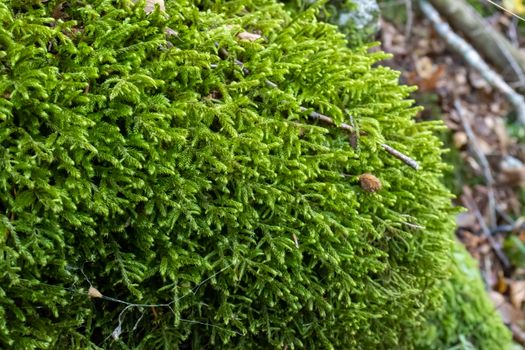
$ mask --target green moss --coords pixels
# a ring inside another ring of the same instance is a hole
[[[380,14],[379,7],[376,0],[335,0],[321,1],[299,0],[284,0],[284,2],[291,11],[296,12],[300,12],[314,8],[318,9],[316,17],[321,21],[327,22],[336,25],[341,32],[345,34],[349,46],[354,47],[360,46],[374,40],[374,38],[379,30],[379,18]]]
[[[456,242],[450,267],[450,279],[442,282],[441,287],[444,292],[445,300],[445,308],[428,314],[429,323],[426,328],[428,333],[421,337],[422,342],[417,348],[426,349],[448,349],[463,350],[476,349],[481,350],[504,349],[510,349],[511,337],[510,332],[503,324],[497,310],[489,299],[479,273],[479,269],[472,258],[460,243]]]
[[[264,348],[407,349],[417,347],[417,333],[426,326],[429,313],[442,308],[440,281],[448,275],[453,217],[449,191],[442,186],[441,143],[433,133],[444,126],[438,122],[414,123],[412,102],[405,99],[412,89],[397,85],[398,72],[373,65],[386,55],[347,48],[345,38],[331,25],[317,22],[313,10],[293,16],[273,1],[166,1],[169,17],[157,11],[146,16],[143,2],[97,0],[72,3],[11,0],[0,3],[0,216],[1,248],[0,272],[0,345],[4,348],[39,349],[121,348],[126,349],[195,348],[254,349]],[[313,123],[308,116],[309,109],[324,113],[340,123],[352,118],[363,134],[356,150],[348,143],[348,134],[330,125]],[[373,195],[359,188],[357,177],[368,171],[381,179],[384,188]],[[420,161],[421,169],[417,172],[381,149],[384,142]],[[90,283],[106,296],[150,306],[129,307],[113,300],[87,298]],[[254,42],[239,40],[238,32],[261,32],[262,38]]]

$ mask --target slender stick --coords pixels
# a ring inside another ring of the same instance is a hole
[[[456,99],[454,102],[454,106],[461,121],[469,142],[469,147],[475,155],[478,160],[478,162],[482,169],[484,178],[488,189],[489,220],[489,225],[491,228],[496,226],[496,211],[494,187],[494,183],[495,183],[489,163],[485,155],[481,150],[478,144],[477,139],[470,125],[467,120],[461,103]]]
[[[483,235],[487,240],[492,249],[499,260],[506,271],[511,267],[511,263],[505,254],[502,250],[499,243],[497,242],[491,234],[491,232],[486,223],[479,209],[471,195],[469,191],[464,191],[464,199],[465,205],[469,210],[473,211],[478,221],[482,231]]]
[[[385,144],[380,145],[390,154],[399,159],[417,171],[419,168],[419,164],[413,159],[390,146]],[[315,111],[311,111],[308,115],[311,119],[318,120],[333,125],[337,125],[331,117],[330,117]],[[354,127],[346,123],[341,123],[338,127],[353,133],[356,131]],[[250,71],[244,67],[244,63],[236,59],[235,62],[243,71],[244,75],[249,75]],[[265,84],[271,88],[277,89],[279,85],[269,80],[265,80]],[[228,51],[224,48],[220,48],[219,51],[223,57],[228,57],[229,55]],[[300,112],[305,112],[309,109],[300,105]],[[218,43],[214,44],[218,47]]]
[[[410,38],[412,30],[413,22],[413,11],[412,0],[405,0],[406,17],[405,34],[405,42],[408,42]]]
[[[381,144],[382,147],[389,153],[414,169],[417,170],[419,169],[419,165],[418,162],[406,155],[386,144]]]
[[[335,125],[335,123],[332,118],[329,117],[320,113],[313,111],[308,114],[309,118],[320,120],[328,124]],[[342,123],[338,126],[343,129],[351,132],[355,129],[350,125],[346,123]],[[301,112],[304,112],[308,110],[308,109],[304,107],[300,107]]]

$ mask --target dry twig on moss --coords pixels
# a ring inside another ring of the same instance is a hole
[[[333,125],[338,127],[351,133],[351,144],[354,149],[357,145],[352,144],[352,138],[358,137],[356,128],[350,124],[344,123],[337,125],[334,120],[330,117],[315,111],[312,111],[307,114],[312,120],[319,120],[327,124]],[[417,171],[419,169],[419,165],[417,161],[384,143],[380,146],[388,153],[399,159]],[[236,59],[234,59],[235,64],[239,66],[245,75],[249,75],[251,73],[245,66],[243,62]],[[219,48],[219,52],[219,56],[223,59],[229,57],[229,52],[224,48]],[[265,80],[265,84],[269,87],[275,89],[279,88],[277,84],[269,80]],[[308,111],[308,108],[300,106],[300,111],[304,112]],[[215,46],[219,47],[219,45],[216,41]],[[350,115],[351,121],[353,121],[353,119]],[[215,68],[213,65],[211,68]]]
[[[386,144],[381,144],[382,148],[390,154],[399,159],[414,169],[417,170],[419,169],[419,164],[413,159],[397,150],[390,146]]]

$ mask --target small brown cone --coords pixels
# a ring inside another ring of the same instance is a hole
[[[359,178],[360,185],[363,190],[367,192],[372,193],[379,191],[382,187],[382,185],[379,179],[375,176],[369,173],[363,173]]]

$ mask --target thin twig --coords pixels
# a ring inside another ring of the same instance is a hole
[[[354,130],[350,132],[349,140],[352,147],[354,149],[358,150],[359,148],[359,135],[358,128],[354,120],[353,116],[348,113],[349,112],[345,110],[345,111],[349,116],[350,125]]]
[[[505,47],[501,41],[495,38],[494,43],[505,58],[509,66],[502,69],[503,73],[508,74],[509,67],[511,69],[512,73],[516,76],[518,81],[511,83],[513,87],[523,86],[525,83],[525,77],[523,73],[522,69],[516,59]],[[485,25],[474,31],[470,32],[471,37],[478,37],[482,35],[487,33],[491,36],[493,36],[493,33],[491,25],[486,19],[482,18],[482,20]],[[518,47],[517,45],[514,46]]]
[[[505,271],[508,271],[511,266],[511,264],[504,252],[503,252],[499,243],[495,241],[494,237],[489,233],[491,233],[486,224],[479,210],[476,205],[475,215],[479,222],[482,229],[483,233],[490,245],[496,255],[502,264]]]
[[[507,60],[508,60],[512,67],[513,72],[517,75],[519,83],[511,85],[515,88],[525,86],[525,77],[522,70],[513,55],[502,47],[503,46],[500,41],[495,41],[495,42],[504,54]],[[508,28],[508,35],[511,43],[515,48],[519,48],[517,29],[518,21],[516,17],[512,17],[512,21]]]
[[[524,97],[515,91],[496,73],[488,65],[476,51],[463,39],[460,36],[453,32],[448,23],[444,22],[432,5],[425,0],[419,0],[420,8],[425,15],[432,23],[437,32],[449,45],[452,48],[462,55],[466,62],[478,71],[481,75],[492,87],[501,92],[514,107],[520,124],[525,125],[525,101]]]
[[[317,119],[329,124],[336,125],[332,118],[322,114],[315,111],[309,112],[309,117],[313,119]],[[249,75],[250,71],[244,67],[244,63],[236,59],[234,61],[243,71],[244,75]],[[354,128],[350,125],[345,123],[341,123],[339,127],[348,131],[353,132]],[[265,84],[271,88],[277,89],[279,85],[269,80],[265,80]],[[220,48],[219,51],[224,58],[229,57],[229,53],[225,48]],[[301,112],[304,112],[308,110],[307,108],[301,106],[300,109]],[[214,44],[218,47],[219,44],[217,42]]]
[[[405,32],[405,42],[408,42],[410,38],[412,30],[413,22],[413,11],[412,0],[405,0],[406,19]]]
[[[505,57],[508,63],[509,63],[513,73],[517,76],[518,80],[518,82],[513,83],[518,86],[523,86],[525,83],[525,77],[522,70],[519,65],[515,58],[511,55],[509,51],[505,49],[504,45],[500,42],[496,40],[495,43],[497,45],[501,52]],[[488,27],[484,29],[487,30]]]
[[[514,224],[514,219],[508,214],[506,212],[501,205],[497,203],[496,206],[496,211],[498,215],[499,213],[500,218],[504,220],[508,224]]]
[[[335,125],[336,125],[332,118],[329,117],[320,113],[313,111],[311,111],[308,115],[310,118],[322,121],[328,124]],[[345,130],[352,132],[354,131],[354,128],[350,125],[346,123],[340,123],[339,127]],[[308,109],[304,107],[300,107],[300,111],[305,113]]]
[[[393,148],[385,144],[380,145],[389,153],[395,157],[401,160],[411,167],[418,171],[419,165],[415,160]],[[311,119],[318,120],[336,126],[336,124],[332,118],[330,117],[315,111],[311,111],[308,115]],[[346,123],[341,123],[338,127],[352,133],[356,133],[356,128]],[[249,75],[250,71],[244,67],[244,63],[236,59],[235,58],[235,63],[241,67],[245,75]],[[277,84],[269,80],[265,80],[265,84],[270,87],[275,89],[279,88]],[[219,51],[221,55],[225,58],[229,56],[229,52],[225,48],[220,48]],[[308,108],[300,106],[300,111],[304,112],[308,111]],[[216,41],[215,45],[217,48],[219,44]],[[350,116],[352,122],[352,116]]]
[[[499,233],[511,233],[516,231],[516,227],[513,225],[499,225],[490,230],[492,235]],[[519,227],[519,229],[521,229],[525,228],[524,226]]]
[[[419,165],[418,162],[406,155],[386,144],[381,144],[382,147],[390,154],[399,159],[414,169],[417,170],[419,169]]]
[[[518,233],[524,230],[525,228],[525,217],[519,217],[518,219],[510,224],[504,225],[500,225],[495,227],[491,229],[492,234],[501,233],[508,233],[512,232],[514,233]]]
[[[234,60],[235,64],[236,64],[240,67],[241,67],[242,70],[245,75],[249,75],[250,73],[250,72],[244,65],[244,63],[237,59]]]
[[[278,88],[278,85],[268,80],[265,80],[265,83],[270,87],[275,89]]]
[[[477,141],[477,139],[465,115],[464,110],[460,102],[456,99],[454,102],[454,106],[461,121],[469,142],[469,146],[471,150],[475,155],[481,168],[488,190],[487,198],[488,196],[489,216],[489,225],[491,228],[495,227],[497,223],[496,216],[496,205],[494,189],[494,185],[495,183],[489,163],[485,155],[481,150]]]
[[[488,186],[488,193],[487,193],[489,212],[489,225],[491,228],[496,226],[497,222],[497,217],[495,193],[494,186]]]
[[[512,17],[512,22],[508,27],[508,35],[512,44],[516,47],[519,47],[519,43],[517,31],[518,21],[516,17]]]
[[[483,235],[487,240],[492,249],[502,265],[504,270],[507,271],[511,266],[510,261],[502,250],[499,243],[497,242],[491,234],[491,232],[486,223],[477,205],[474,200],[470,194],[470,191],[463,191],[464,198],[465,202],[465,206],[474,213],[479,224]]]

